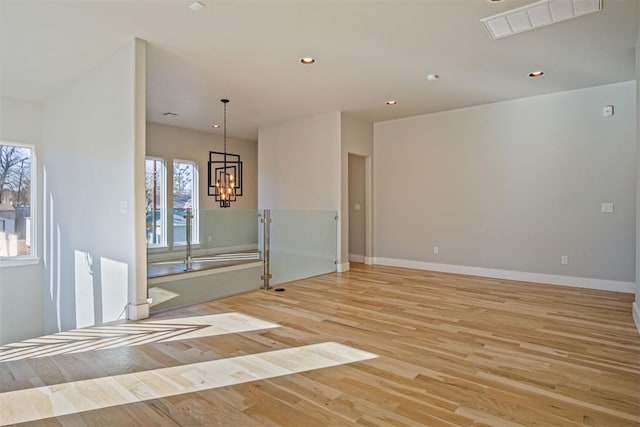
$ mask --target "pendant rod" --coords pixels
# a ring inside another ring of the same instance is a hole
[[[224,157],[224,161],[223,165],[224,167],[225,189],[231,184],[228,182],[227,163],[227,103],[229,103],[229,99],[221,99],[221,101],[224,105],[224,116],[223,129]]]

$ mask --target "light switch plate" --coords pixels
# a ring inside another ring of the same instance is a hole
[[[614,211],[614,203],[606,202],[608,203],[601,203],[601,212],[604,213],[613,213]]]

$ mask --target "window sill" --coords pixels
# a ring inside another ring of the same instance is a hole
[[[35,265],[39,264],[40,260],[38,257],[17,257],[13,258],[0,258],[0,268],[11,267],[18,267],[22,266]]]
[[[161,253],[168,252],[169,250],[168,246],[164,245],[159,245],[157,246],[147,246],[147,249],[148,253]]]
[[[186,248],[186,243],[177,243],[172,247],[175,249],[181,249],[181,250]],[[192,243],[191,247],[193,248],[191,249],[196,249],[200,248],[200,243]]]

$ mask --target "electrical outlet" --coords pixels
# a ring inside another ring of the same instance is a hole
[[[601,203],[601,212],[604,213],[613,213],[614,211],[614,203],[606,202],[608,203]]]
[[[439,254],[439,248],[438,246],[434,246],[433,249],[433,253],[435,254]]]
[[[567,265],[569,261],[568,260],[568,256],[564,255],[565,256],[561,256],[561,264],[566,265]]]

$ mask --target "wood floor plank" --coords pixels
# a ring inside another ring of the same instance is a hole
[[[258,381],[38,421],[32,425],[209,425],[338,426],[342,425],[409,426],[547,425],[552,426],[640,426],[640,338],[631,316],[632,295],[619,293],[378,266],[352,265],[351,272],[331,274],[287,284],[283,293],[256,291],[156,315],[154,319],[170,319],[231,312],[237,312],[279,324],[279,328],[69,354],[0,363],[0,393],[85,379],[133,373],[333,341],[378,355],[375,359]]]

